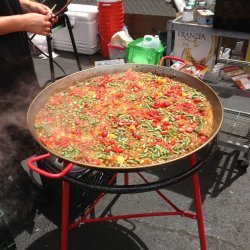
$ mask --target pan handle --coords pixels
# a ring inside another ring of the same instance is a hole
[[[33,157],[28,160],[27,164],[29,168],[33,171],[38,173],[39,174],[49,178],[55,179],[60,178],[64,176],[70,171],[74,164],[72,163],[68,163],[64,164],[65,166],[65,168],[59,173],[53,174],[45,171],[41,169],[32,164],[35,162],[45,159],[49,158],[51,155],[52,154],[48,153],[43,155]]]
[[[162,66],[164,60],[169,59],[170,59],[182,62],[183,63],[185,64],[178,69],[181,70],[187,65],[188,65],[187,61],[186,61],[183,59],[178,57],[172,56],[165,56],[163,57],[162,57],[160,61],[159,66]]]

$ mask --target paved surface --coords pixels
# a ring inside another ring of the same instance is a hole
[[[221,146],[207,166],[200,173],[200,180],[208,249],[229,250],[248,250],[250,245],[249,233],[250,223],[250,194],[249,189],[250,177],[248,172],[238,167],[236,162],[243,156],[236,150]],[[114,222],[96,223],[84,225],[70,233],[69,249],[100,250],[115,250],[119,249],[130,250],[137,250],[141,249],[154,250],[180,249],[190,250],[199,249],[199,242],[196,221],[185,217],[158,217],[121,220]],[[31,250],[47,249],[52,250],[60,249],[60,207],[57,201],[58,195],[52,190],[46,200],[42,203],[33,202],[34,206],[26,211],[25,216],[20,216],[11,226],[11,230],[15,238],[17,249],[22,250],[26,249]],[[122,195],[107,213],[115,214],[148,211],[167,211],[172,210],[154,191],[141,194]],[[194,211],[194,205],[192,195],[191,178],[174,185],[163,189],[162,192],[177,205],[184,210]],[[77,71],[77,66],[70,53],[56,51],[61,55],[56,59],[68,75]],[[250,100],[245,97],[231,96],[230,102],[224,97],[222,92],[218,92],[224,104],[231,109],[232,102],[235,109],[245,110],[249,108]],[[48,60],[34,59],[41,87],[50,79]],[[84,69],[93,66],[95,61],[102,58],[98,54],[93,56],[81,56],[81,63]],[[105,196],[96,209],[96,215],[101,214],[116,195],[109,194]],[[156,178],[173,170],[160,171],[146,174],[151,178]],[[61,70],[56,67],[56,76],[62,76]],[[22,203],[24,211],[26,207]],[[32,197],[31,202],[36,199]],[[135,178],[134,174],[131,178]]]

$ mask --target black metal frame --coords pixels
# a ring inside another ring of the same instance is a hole
[[[113,182],[110,186],[108,183],[108,180],[104,181],[100,181],[104,175],[111,177],[117,173],[113,171],[103,171],[105,172],[95,170],[87,169],[83,169],[82,174],[76,174],[68,173],[63,179],[70,182],[80,185],[86,189],[95,190],[107,193],[120,194],[139,193],[151,191],[155,190],[175,184],[193,175],[201,170],[211,158],[214,154],[217,148],[217,138],[215,138],[208,147],[205,154],[199,162],[193,166],[188,168],[184,171],[173,176],[160,180],[152,182],[142,183],[144,184],[128,185],[117,185]],[[57,173],[61,171],[57,166],[48,165],[46,170],[52,173]],[[135,171],[136,173],[141,174],[139,171]],[[106,174],[109,173],[109,175]]]
[[[73,33],[71,24],[69,18],[66,13],[65,13],[58,15],[58,19],[65,23],[66,20],[66,25],[68,29],[72,45],[74,54],[77,64],[79,71],[82,70],[80,62],[80,60],[77,49]],[[52,47],[51,40],[54,38],[47,36],[46,39],[47,39],[48,53],[49,57],[49,61],[51,76],[51,82],[53,82],[56,80],[55,76],[53,55],[52,54]],[[61,23],[58,24],[57,22],[56,26],[57,26]]]

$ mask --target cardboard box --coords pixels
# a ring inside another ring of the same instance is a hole
[[[174,57],[175,56],[180,57],[184,59],[193,64],[207,66],[210,72],[214,66],[216,57],[218,41],[218,37],[203,33],[187,32],[175,32]]]
[[[213,20],[214,14],[212,11],[208,10],[197,10],[197,20],[200,25],[211,25],[213,24]]]

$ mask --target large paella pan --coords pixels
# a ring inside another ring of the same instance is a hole
[[[68,76],[57,81],[43,90],[31,103],[27,116],[28,128],[35,139],[45,150],[58,157],[82,167],[113,170],[141,170],[159,166],[164,166],[181,160],[194,153],[198,152],[212,141],[218,132],[222,123],[223,115],[223,110],[221,102],[213,90],[202,81],[182,72],[166,67],[150,65],[124,64],[126,65],[107,66],[88,69]],[[205,132],[202,122],[207,123],[206,128],[209,132]],[[99,89],[105,89],[105,94],[100,95]],[[128,85],[131,92],[127,93]],[[208,107],[202,107],[201,102]],[[150,77],[149,82],[144,79]],[[195,143],[198,138],[200,143]],[[146,89],[141,85],[147,85]],[[66,114],[62,115],[65,109]],[[89,116],[93,116],[91,120]]]

